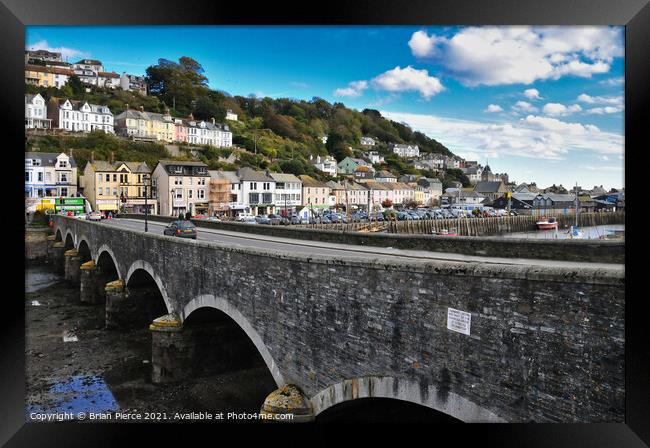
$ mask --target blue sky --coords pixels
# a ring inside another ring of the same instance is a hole
[[[55,27],[27,26],[27,47],[61,50],[70,63],[85,57],[100,59],[109,71],[141,74],[160,58],[175,60],[182,56],[191,56],[202,64],[211,87],[233,94],[309,99],[316,96],[357,109],[374,108],[393,120],[403,121],[441,142],[463,158],[488,162],[494,172],[508,172],[514,181],[535,181],[542,186],[554,184],[614,187],[623,187],[624,107],[624,27],[424,27],[402,26],[316,27],[240,26],[142,27]]]

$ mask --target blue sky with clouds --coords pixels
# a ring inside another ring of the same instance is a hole
[[[141,74],[160,58],[175,60],[182,56],[191,56],[203,65],[211,87],[233,94],[310,99],[316,95],[332,102],[339,101],[354,109],[375,108],[393,120],[404,122],[434,138],[462,157],[489,163],[494,172],[508,172],[515,181],[534,181],[543,186],[552,184],[623,187],[624,125],[624,27],[461,27],[363,26],[283,27],[273,26],[239,27],[202,26],[182,27],[54,27],[28,26],[26,47],[45,48],[61,51],[70,63],[85,57],[100,59],[108,70]]]

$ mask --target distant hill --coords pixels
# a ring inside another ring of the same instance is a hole
[[[432,174],[416,170],[389,150],[390,143],[418,144],[421,154],[434,153],[453,155],[443,144],[406,125],[385,118],[376,110],[366,109],[361,112],[347,108],[342,102],[332,104],[316,96],[310,101],[282,98],[231,96],[223,91],[209,89],[200,63],[183,56],[178,63],[161,59],[158,64],[146,69],[150,95],[144,96],[130,92],[92,87],[90,93],[74,79],[61,89],[26,86],[27,93],[41,93],[47,100],[53,96],[75,99],[108,106],[115,115],[122,113],[128,102],[130,109],[143,106],[145,110],[160,113],[169,107],[173,116],[186,117],[191,113],[197,119],[215,119],[224,123],[226,110],[230,109],[238,115],[238,121],[227,121],[233,132],[233,143],[246,149],[248,153],[241,154],[235,163],[228,164],[223,161],[232,151],[209,148],[196,149],[195,156],[215,169],[223,168],[228,169],[244,166],[313,175],[321,179],[328,177],[314,170],[309,161],[309,157],[332,155],[339,161],[348,156],[361,156],[360,137],[365,136],[373,137],[378,144],[372,149],[384,155],[386,161],[380,168],[389,170],[396,174]],[[145,160],[161,154],[164,149],[163,145],[151,146],[151,154],[144,158],[148,147],[130,141],[131,145],[117,144],[116,149]],[[94,156],[101,160],[105,151],[101,148]],[[94,137],[96,143],[115,145],[106,141]],[[44,144],[44,148],[57,146],[51,141]],[[73,140],[89,148],[89,142]],[[324,136],[328,137],[325,145],[322,140]]]

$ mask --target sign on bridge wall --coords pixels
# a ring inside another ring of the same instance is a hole
[[[448,308],[447,324],[447,328],[450,330],[468,335],[470,335],[471,313],[466,312],[458,310],[452,308]]]

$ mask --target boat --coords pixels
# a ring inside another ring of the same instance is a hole
[[[537,228],[540,230],[546,230],[557,229],[558,225],[558,223],[555,217],[551,217],[547,218],[546,217],[542,217],[539,221],[536,222]]]
[[[457,234],[457,230],[456,228],[446,229],[443,228],[436,232],[437,231],[432,232],[436,235],[441,236],[458,236]]]
[[[567,232],[569,236],[570,239],[580,239],[584,237],[584,233],[580,230],[578,226],[577,225],[575,226],[571,226],[569,231]]]

